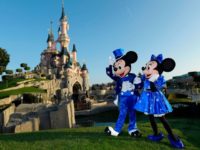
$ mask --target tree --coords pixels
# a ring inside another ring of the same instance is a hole
[[[11,70],[5,70],[4,73],[5,71],[6,75],[2,76],[2,80],[5,81],[6,85],[6,89],[8,86],[9,79],[10,81],[13,77],[12,74],[13,76],[13,71]]]
[[[24,69],[24,70],[29,71],[30,69],[29,65],[28,67],[27,65]]]
[[[25,63],[21,63],[20,66],[21,67],[26,71],[29,71],[30,69],[30,67]],[[25,73],[26,73],[26,72],[25,71]]]
[[[4,71],[5,71],[6,67],[10,60],[10,57],[6,50],[2,48],[0,48],[0,74],[1,76]]]
[[[20,74],[22,71],[22,69],[21,68],[17,68],[16,71],[16,72]]]
[[[24,68],[28,66],[27,65],[26,63],[22,63],[21,62],[20,67]]]
[[[24,71],[26,66],[27,68],[27,64],[25,63],[21,63],[20,66],[22,69],[22,73],[23,71],[23,69]]]
[[[9,75],[12,75],[13,74],[13,70],[5,70],[5,73]]]

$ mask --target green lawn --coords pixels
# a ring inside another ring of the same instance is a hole
[[[14,78],[7,81],[1,82],[0,83],[0,90],[2,90],[8,88],[17,86],[18,81],[19,83],[24,81],[27,82],[25,81],[29,82],[44,81],[49,79],[28,79],[18,78]]]
[[[32,87],[25,87],[23,88],[18,89],[14,90],[11,90],[3,92],[0,92],[0,99],[7,97],[9,97],[11,95],[16,95],[26,93],[42,93],[46,91],[38,88]]]
[[[16,150],[49,150],[58,150],[62,149],[71,150],[116,150],[170,150],[172,149],[167,138],[165,137],[161,142],[157,143],[147,140],[146,136],[152,133],[149,122],[139,121],[138,126],[143,134],[142,138],[136,139],[131,138],[128,134],[126,130],[127,125],[124,128],[122,135],[118,137],[109,137],[104,134],[104,130],[105,126],[98,127],[94,127],[67,129],[63,129],[44,131],[37,132],[31,133],[9,134],[5,135],[0,135],[0,149],[11,150],[15,149]],[[200,141],[199,143],[200,135],[200,119],[168,119],[173,128],[175,133],[179,135],[182,139],[186,147],[185,149],[192,150],[200,150]],[[166,133],[161,124],[159,124],[159,129],[161,129],[164,133],[166,135]]]
[[[18,81],[19,82],[26,80],[27,79],[17,78],[13,78],[15,79],[11,79],[7,81],[7,84],[6,81],[2,82],[0,82],[0,90],[12,87],[15,87]]]

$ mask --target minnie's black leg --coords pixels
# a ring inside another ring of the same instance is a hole
[[[149,115],[149,119],[151,124],[152,130],[153,128],[154,135],[158,135],[158,130],[157,125],[155,119],[153,115]]]
[[[169,134],[168,137],[169,140],[171,145],[176,148],[184,148],[184,145],[182,141],[178,137],[173,134],[171,127],[170,127],[168,122],[167,121],[164,116],[159,118],[162,123],[164,127],[168,133]]]
[[[176,140],[174,141],[178,140],[176,136],[174,135],[170,126],[168,122],[164,116],[160,117],[159,118],[162,123],[164,127],[168,133],[173,139],[174,140]]]

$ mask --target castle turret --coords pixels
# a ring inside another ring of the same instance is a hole
[[[65,70],[70,71],[68,70],[72,69],[72,63],[70,59],[65,65],[65,67],[64,65]]]
[[[74,43],[73,45],[72,54],[73,62],[76,63],[77,61],[77,51]]]
[[[81,69],[82,73],[83,83],[82,82],[83,86],[83,91],[87,92],[89,89],[89,83],[88,70],[86,64],[84,63]]]
[[[66,64],[67,61],[69,60],[70,56],[68,51],[66,47],[62,47],[61,52],[62,63],[63,65]]]
[[[83,73],[87,73],[88,71],[86,64],[84,63],[81,69],[81,70]]]
[[[64,7],[64,3],[62,3],[62,11],[60,19],[59,35],[59,40],[61,45],[61,49],[63,47],[69,48],[68,47],[70,40],[67,32],[69,29],[69,25],[67,21],[67,18],[65,14]]]
[[[50,30],[48,34],[47,43],[47,48],[52,48],[52,44],[54,43],[54,37],[52,29],[52,20],[51,22],[51,26]]]

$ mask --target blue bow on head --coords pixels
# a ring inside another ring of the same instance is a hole
[[[163,59],[162,53],[161,55],[160,53],[157,57],[154,55],[151,56],[151,61],[155,61],[155,60],[159,62],[160,63],[162,63]]]

